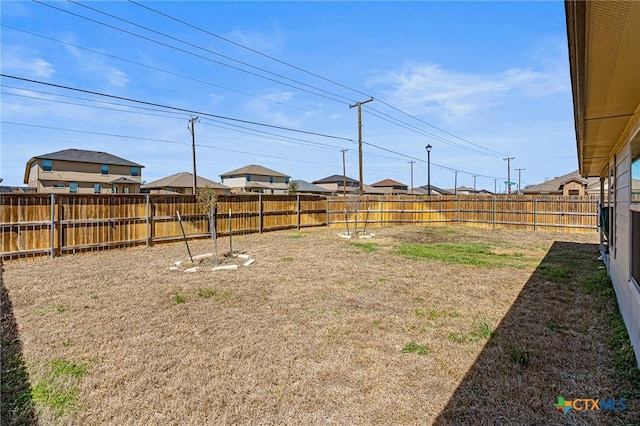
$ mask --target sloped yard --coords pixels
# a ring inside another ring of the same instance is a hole
[[[640,403],[633,397],[632,372],[621,367],[628,352],[614,353],[610,344],[615,305],[597,254],[597,234],[584,235],[445,227],[400,227],[375,229],[375,239],[339,239],[335,228],[275,232],[234,238],[233,249],[249,253],[257,262],[234,271],[184,273],[169,270],[175,261],[188,259],[184,244],[159,245],[151,248],[101,252],[3,265],[3,346],[12,349],[3,355],[3,415],[11,415],[15,424],[33,417],[41,424],[588,424],[630,423],[640,417]],[[628,398],[625,411],[559,412],[554,406],[558,398]],[[211,252],[211,241],[191,242],[192,254]],[[219,251],[229,249],[221,238]]]

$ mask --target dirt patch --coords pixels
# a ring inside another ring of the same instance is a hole
[[[42,424],[382,424],[465,423],[469,412],[480,423],[500,422],[550,424],[607,422],[592,415],[564,417],[552,406],[561,392],[568,397],[615,396],[619,389],[606,344],[607,330],[602,328],[593,300],[587,295],[575,295],[580,275],[572,275],[569,284],[556,283],[537,272],[538,261],[519,267],[483,267],[404,257],[394,252],[403,243],[450,242],[485,242],[506,253],[523,250],[542,261],[549,256],[585,271],[597,269],[597,236],[448,228],[397,227],[375,229],[376,237],[364,245],[336,237],[339,230],[327,228],[238,236],[233,245],[259,259],[254,265],[229,273],[177,274],[166,267],[186,255],[180,243],[137,249],[104,252],[5,264],[5,283],[22,344],[22,352],[32,384],[45,379],[52,360],[63,359],[88,368],[77,384],[81,408],[56,419],[46,407],[37,407]],[[526,368],[511,360],[509,345],[522,343],[532,359]],[[473,401],[473,389],[495,389],[465,410],[463,402]],[[189,242],[193,253],[210,252],[210,241]],[[557,250],[559,240],[579,245],[580,250]],[[629,404],[630,410],[617,416],[639,415],[638,405]],[[574,358],[576,348],[580,348],[580,362],[561,362]],[[484,368],[494,376],[473,375]],[[512,402],[489,399],[507,396]]]

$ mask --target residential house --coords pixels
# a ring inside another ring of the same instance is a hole
[[[310,194],[325,195],[330,195],[331,191],[325,188],[318,185],[313,184],[303,180],[295,180],[291,181],[295,184],[295,192],[298,193]]]
[[[441,195],[454,195],[452,194],[454,193],[449,190],[444,189],[431,185],[431,194],[432,196]],[[429,185],[424,185],[413,189],[415,190],[414,191],[414,195],[429,195]]]
[[[627,0],[615,2],[600,0],[586,2],[573,0],[565,2],[570,68],[579,170],[583,178],[600,178],[601,207],[608,212],[600,216],[603,222],[601,229],[601,252],[614,286],[619,308],[627,328],[637,360],[640,367],[640,187],[636,186],[640,178],[640,68],[640,2]]]
[[[185,194],[193,194],[193,174],[188,172],[181,172],[141,185],[141,191],[146,193]],[[196,188],[208,187],[212,188],[216,194],[226,194],[230,193],[230,188],[221,184],[202,177],[198,175],[196,183]]]
[[[464,186],[460,186],[454,189],[449,189],[445,191],[455,195],[476,195],[487,196],[494,195],[492,192],[485,189],[476,189],[469,187]]]
[[[139,193],[143,165],[127,160],[105,152],[74,149],[64,150],[32,157],[26,164],[23,182],[40,193],[67,193],[90,194]]]
[[[551,179],[543,183],[526,187],[522,192],[525,194],[546,195],[563,195],[568,196],[573,195],[577,196],[592,195],[599,195],[600,191],[600,179],[596,177],[586,178],[581,177],[580,172],[577,170],[571,173]]]
[[[315,185],[317,185],[329,190],[333,195],[342,195],[344,194],[351,195],[359,193],[360,186],[358,181],[349,177],[341,175],[332,175],[325,178],[311,182]],[[362,186],[364,195],[383,195],[385,192],[381,189],[366,184]]]
[[[289,188],[290,176],[260,165],[249,165],[220,175],[222,184],[230,188],[232,193],[252,193],[275,194],[288,194]]]
[[[386,194],[398,195],[403,194],[408,194],[408,185],[404,184],[391,179],[386,179],[369,185],[382,191]]]

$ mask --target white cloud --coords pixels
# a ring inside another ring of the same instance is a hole
[[[119,87],[123,87],[130,81],[126,73],[118,69],[114,68],[109,68],[106,72],[106,77],[111,85]]]
[[[439,116],[443,121],[452,122],[469,115],[477,110],[494,107],[502,103],[504,97],[513,94],[541,97],[568,90],[565,80],[554,73],[539,72],[528,69],[511,69],[495,74],[476,74],[458,71],[446,70],[435,64],[418,64],[408,66],[374,78],[368,84],[377,86],[384,85],[389,87],[385,91],[393,104],[402,105],[403,109],[414,114],[426,114]]]
[[[55,73],[55,69],[53,68],[52,64],[41,58],[25,58],[17,56],[11,56],[3,58],[3,68],[7,71],[16,72],[34,77],[43,78],[47,78]]]

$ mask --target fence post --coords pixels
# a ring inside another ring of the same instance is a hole
[[[300,194],[298,194],[296,195],[297,201],[296,199],[297,211],[297,230],[300,230],[301,222],[301,211],[300,213],[301,205]]]
[[[330,222],[329,217],[329,205],[330,203],[328,195],[326,198],[325,196],[325,203],[326,217],[325,215],[326,226],[329,226]]]
[[[51,255],[50,253],[51,258],[55,258],[55,194],[50,194],[50,217],[51,221],[50,230],[50,241]]]
[[[259,196],[258,194],[259,200],[259,233],[262,233],[263,231],[263,199],[261,193]]]
[[[457,208],[457,219],[458,225],[460,222],[460,201],[459,196],[456,196]]]
[[[150,244],[150,232],[149,228],[150,206],[150,195],[151,194],[147,193],[145,199],[145,219],[146,243],[146,247],[149,248]]]
[[[494,228],[496,227],[496,223],[497,207],[497,200],[494,196],[493,203],[493,224]]]
[[[383,211],[383,201],[381,196],[379,199],[379,209],[380,213],[379,216],[379,220],[380,226],[385,226]]]
[[[537,208],[538,198],[534,199],[534,231],[537,230]]]

